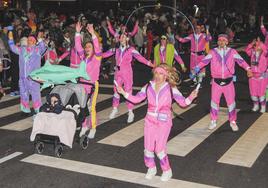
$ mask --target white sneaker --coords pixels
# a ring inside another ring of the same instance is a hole
[[[156,175],[157,171],[156,167],[152,167],[154,168],[148,168],[147,172],[145,176],[146,179],[151,179]]]
[[[84,134],[85,136],[85,134],[88,130],[90,128],[86,127],[82,127],[81,131],[80,132],[79,137],[82,137]]]
[[[91,128],[88,136],[89,139],[93,139],[95,137],[96,129]]]
[[[170,169],[166,171],[163,171],[163,172],[160,179],[162,180],[160,181],[167,181],[172,178],[172,170]]]
[[[115,117],[118,113],[118,109],[117,108],[113,108],[113,109],[110,115],[109,114],[109,119],[114,119]]]
[[[134,114],[132,110],[130,112],[129,110],[128,116],[127,123],[132,123],[134,120]]]
[[[267,106],[263,105],[262,104],[260,112],[263,113],[267,112],[266,111],[266,107]]]
[[[259,110],[259,104],[254,104],[253,108],[252,109],[253,112],[255,112]]]
[[[217,125],[216,122],[216,120],[211,120],[210,124],[209,125],[208,129],[211,130],[215,129]]]
[[[238,131],[239,129],[235,121],[231,121],[233,122],[230,122],[230,126],[234,132]]]

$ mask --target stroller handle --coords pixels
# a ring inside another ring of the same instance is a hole
[[[94,83],[90,83],[90,80],[88,80],[82,81],[81,78],[79,78],[77,83],[87,85],[94,87],[95,87],[95,84]],[[86,82],[87,81],[89,82]]]

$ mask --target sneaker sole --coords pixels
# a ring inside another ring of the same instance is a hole
[[[113,119],[117,117],[119,114],[119,112],[117,112],[112,118],[109,114],[109,119]]]
[[[161,179],[161,178],[159,179],[163,182],[166,182],[170,180],[172,177],[172,176],[168,179]]]
[[[208,127],[209,130],[212,130],[216,128],[218,126],[213,126],[215,127]]]

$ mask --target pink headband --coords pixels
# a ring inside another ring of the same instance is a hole
[[[156,67],[154,71],[155,72],[162,74],[166,76],[168,76],[168,73],[164,68],[160,67]]]
[[[228,42],[228,39],[224,37],[219,37],[218,40],[224,40]]]
[[[225,34],[221,34],[218,36],[218,40],[226,40],[228,43],[228,36]]]
[[[36,38],[32,36],[27,37],[30,39],[33,39],[36,43]]]

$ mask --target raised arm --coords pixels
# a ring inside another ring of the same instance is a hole
[[[62,61],[64,59],[69,55],[70,55],[70,51],[67,51],[63,53],[58,59],[58,63]]]
[[[178,63],[182,66],[184,66],[184,63],[182,59],[178,53],[176,49],[175,49],[174,53],[174,57],[177,62]]]
[[[116,50],[115,48],[112,48],[108,50],[107,51],[102,53],[102,58],[107,58],[114,55]]]
[[[238,53],[235,49],[234,51],[235,51],[234,55],[234,59],[238,64],[239,66],[243,68],[243,69],[247,71],[250,70],[250,67],[246,62]]]
[[[88,32],[91,34],[93,42],[93,44],[95,55],[96,56],[100,57],[101,55],[101,50],[99,41],[94,29],[93,24],[88,24],[87,27]]]
[[[153,67],[153,65],[150,60],[145,59],[138,51],[133,48],[132,50],[132,54],[134,58],[138,60],[140,62],[150,67]]]
[[[139,22],[137,20],[136,22],[132,32],[129,33],[129,35],[133,37],[134,36],[135,36],[138,31],[139,25],[138,26]]]
[[[108,29],[111,35],[115,37],[116,37],[117,33],[116,35],[116,32],[113,27],[110,21],[110,20],[107,19],[107,21]]]
[[[268,35],[267,34],[267,31],[264,25],[261,26],[261,31],[264,36]]]
[[[45,53],[47,49],[47,47],[45,43],[42,39],[38,39],[39,42],[38,43],[36,47],[38,48],[38,51],[41,56],[43,56]]]
[[[267,31],[263,23],[263,15],[261,18],[261,25],[260,23],[261,27],[261,31],[264,36],[268,35],[267,34]]]
[[[186,37],[183,38],[178,36],[177,34],[175,37],[178,41],[182,43],[186,43],[190,41],[191,41],[191,36],[190,35]]]
[[[172,88],[173,98],[176,102],[177,103],[182,107],[186,107],[189,106],[197,95],[197,91],[194,90],[189,96],[190,97],[185,98],[181,93],[176,87],[174,87]]]
[[[8,35],[9,40],[8,43],[10,48],[12,52],[18,55],[19,55],[19,54],[21,50],[21,48],[15,45],[14,38],[13,37],[13,33],[10,31]]]
[[[194,72],[197,73],[204,67],[208,65],[211,61],[212,59],[212,55],[210,51],[209,54],[202,59],[201,62],[199,62],[197,66],[194,68]]]
[[[75,41],[75,49],[81,60],[84,60],[85,57],[84,50],[81,43],[81,36],[80,32],[82,28],[81,23],[79,22],[77,22],[76,26]]]
[[[44,33],[42,32],[38,32],[37,39],[38,42],[36,46],[40,55],[43,56],[45,53],[47,49],[47,48],[46,44],[44,40]]]
[[[174,57],[177,63],[179,63],[184,73],[185,72],[187,71],[187,70],[184,63],[182,59],[176,50],[175,48],[175,50]]]
[[[145,85],[135,96],[129,93],[126,93],[121,87],[117,87],[117,89],[118,93],[122,94],[127,100],[131,102],[137,104],[135,103],[139,103],[143,101],[147,98],[147,94],[146,93],[148,85]]]

